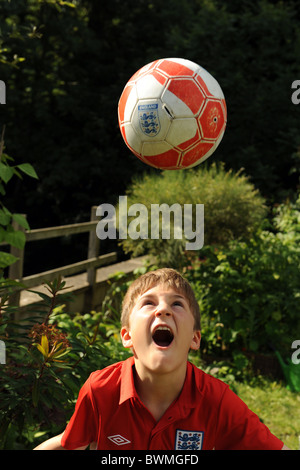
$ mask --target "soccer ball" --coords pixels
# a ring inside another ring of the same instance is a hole
[[[159,169],[184,169],[194,167],[208,158],[215,151],[223,136],[226,127],[227,115],[225,99],[222,90],[218,83],[204,68],[189,60],[178,58],[165,58],[149,63],[136,72],[127,83],[121,95],[118,106],[118,117],[120,130],[126,144],[133,153],[146,164]]]

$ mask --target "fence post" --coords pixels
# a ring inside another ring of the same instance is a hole
[[[24,254],[25,248],[21,249],[11,246],[10,253],[18,258],[19,258],[16,262],[9,266],[9,270],[8,277],[11,279],[22,281],[23,275]],[[10,296],[9,303],[12,305],[19,306],[20,300],[20,290],[18,290]],[[21,226],[15,221],[11,222],[14,230],[16,230],[25,232],[25,228]],[[21,214],[25,217],[26,217],[26,214]]]
[[[93,258],[98,256],[99,252],[100,245],[100,241],[96,234],[96,229],[92,229],[94,230],[91,230],[89,236],[88,253],[87,257],[88,259]],[[94,268],[89,268],[87,271],[87,281],[90,286],[92,286],[95,284],[96,276],[96,269]],[[97,206],[92,206],[91,211],[91,215],[90,219],[91,221],[95,221],[97,220],[96,213]]]

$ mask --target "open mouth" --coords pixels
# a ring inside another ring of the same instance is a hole
[[[155,343],[156,344],[161,347],[166,347],[170,345],[173,340],[174,336],[172,332],[169,327],[164,326],[160,326],[155,329],[155,330],[152,336],[152,338]]]

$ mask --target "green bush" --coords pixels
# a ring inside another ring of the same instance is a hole
[[[295,204],[280,205],[276,210],[271,231],[260,231],[248,241],[232,241],[227,248],[219,249],[205,246],[197,263],[185,271],[194,287],[202,310],[202,351],[212,355],[229,355],[236,351],[268,353],[271,345],[286,355],[290,355],[291,342],[298,338],[300,330],[300,250],[299,246],[300,230],[299,198]]]
[[[204,164],[195,169],[183,171],[165,171],[158,174],[147,174],[141,179],[136,179],[128,189],[127,194],[128,198],[127,203],[128,207],[136,203],[146,205],[148,212],[148,220],[144,220],[148,227],[149,238],[139,238],[133,240],[129,237],[120,242],[125,252],[136,256],[147,253],[155,256],[159,265],[183,266],[186,261],[185,256],[185,245],[187,240],[173,239],[174,222],[171,217],[171,235],[170,240],[160,239],[150,240],[151,228],[151,204],[161,204],[165,203],[171,207],[175,203],[179,203],[183,211],[184,204],[204,204],[204,245],[226,245],[232,240],[251,237],[254,232],[266,214],[266,209],[264,205],[264,200],[245,175],[231,171],[226,172],[223,165],[212,164],[208,167]],[[195,209],[193,215],[193,228],[195,231]],[[134,218],[128,217],[128,225]]]

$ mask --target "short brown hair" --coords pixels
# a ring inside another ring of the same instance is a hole
[[[199,306],[192,289],[187,280],[183,278],[181,274],[175,270],[170,268],[162,268],[154,271],[150,271],[142,275],[131,284],[123,300],[122,308],[121,321],[122,326],[129,326],[129,320],[130,314],[134,306],[136,299],[141,295],[158,284],[163,284],[174,289],[184,295],[189,305],[195,321],[194,326],[194,330],[200,330],[200,311]]]

